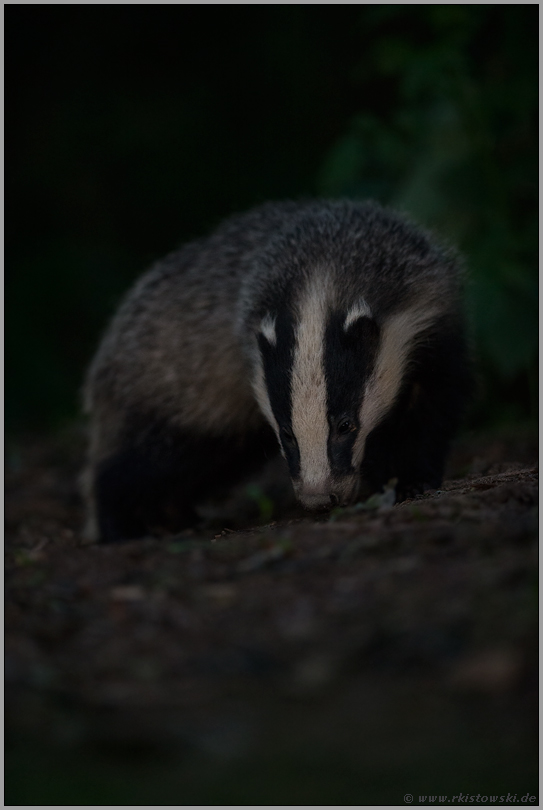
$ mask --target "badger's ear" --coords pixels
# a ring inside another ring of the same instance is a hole
[[[347,312],[344,323],[344,331],[347,332],[353,324],[355,324],[360,318],[373,318],[371,309],[365,299],[359,299]]]
[[[272,313],[267,313],[262,320],[260,324],[259,331],[266,339],[271,345],[275,346],[277,341],[275,325],[276,323],[276,316],[270,314]]]

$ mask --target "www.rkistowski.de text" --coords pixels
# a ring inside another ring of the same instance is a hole
[[[513,794],[509,793],[501,795],[473,794],[467,793],[461,793],[453,795],[418,795],[418,804],[425,804],[448,803],[454,804],[461,803],[481,803],[486,804],[511,803],[538,804],[537,797],[528,793],[519,797],[517,793]],[[415,798],[412,794],[408,793],[404,795],[404,802],[407,804],[412,804]]]

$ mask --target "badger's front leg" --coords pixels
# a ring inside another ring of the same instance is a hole
[[[243,436],[217,436],[169,430],[154,431],[129,439],[118,451],[102,460],[93,470],[90,486],[94,508],[97,539],[108,542],[139,538],[144,536],[176,533],[199,522],[195,506],[198,502],[226,491],[234,484],[260,466],[277,451],[277,443],[270,429],[266,427],[262,431]]]
[[[94,471],[93,492],[97,538],[103,542],[111,542],[138,538],[148,535],[181,530],[195,523],[197,516],[193,506],[195,492],[189,472],[196,459],[194,453],[185,452],[179,443],[169,449],[163,441],[155,444],[144,442],[128,444],[99,463]]]
[[[402,391],[393,409],[382,423],[368,436],[361,470],[362,478],[373,492],[378,492],[392,477],[397,479],[396,492],[398,501],[415,496],[429,489],[436,489],[441,485],[451,441],[461,422],[471,391],[472,383],[469,365],[465,359],[463,344],[459,341],[452,345],[444,339],[425,351],[425,356],[418,358],[417,371]]]
[[[397,501],[401,501],[430,489],[438,488],[442,482],[446,456],[453,431],[448,429],[442,424],[440,419],[418,410],[411,414],[399,411],[392,414],[370,434],[366,443],[365,454],[361,469],[362,480],[368,493],[380,492],[391,479],[396,479],[396,491]]]

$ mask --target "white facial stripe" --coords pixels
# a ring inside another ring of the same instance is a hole
[[[384,326],[381,342],[373,373],[366,384],[364,397],[359,416],[360,428],[353,450],[353,464],[358,467],[362,460],[367,436],[377,425],[393,404],[399,391],[409,354],[421,333],[438,317],[440,310],[435,306],[430,306],[425,310],[419,306],[415,309],[409,310],[394,315]]]
[[[344,329],[345,331],[357,320],[362,317],[372,318],[372,313],[370,307],[364,299],[360,299],[351,309],[347,315],[344,324]]]
[[[252,384],[253,390],[261,411],[276,433],[279,439],[279,430],[277,422],[273,413],[265,381],[264,370],[260,356],[256,362],[256,369]]]
[[[277,341],[276,335],[275,324],[276,319],[268,313],[261,322],[260,327],[260,331],[268,341],[271,345],[275,346]]]
[[[322,278],[316,278],[310,282],[302,297],[299,307],[299,316],[292,374],[291,394],[292,398],[292,427],[297,440],[300,454],[301,480],[303,489],[317,493],[325,490],[330,480],[330,470],[327,450],[328,430],[326,385],[324,371],[324,336],[329,295],[327,286]]]

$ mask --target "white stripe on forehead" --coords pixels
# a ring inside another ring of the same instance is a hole
[[[347,331],[350,326],[357,320],[363,317],[372,318],[372,313],[368,304],[364,299],[360,299],[348,312],[344,324],[344,330]]]
[[[276,318],[269,313],[262,319],[260,326],[260,331],[263,335],[268,341],[271,345],[275,346],[277,341],[276,332]]]
[[[380,344],[373,371],[365,387],[364,397],[359,415],[360,429],[353,450],[353,465],[358,466],[362,461],[367,437],[391,408],[399,392],[410,352],[424,331],[440,314],[439,306],[420,303],[416,307],[393,315],[384,325]]]
[[[292,402],[292,428],[297,440],[300,454],[300,476],[304,486],[316,489],[325,488],[330,478],[330,469],[327,450],[328,442],[327,397],[324,369],[324,346],[326,319],[330,298],[330,285],[325,277],[317,276],[310,280],[300,299],[298,306],[298,322],[292,372],[291,392]]]
[[[253,390],[261,411],[272,427],[279,439],[279,427],[273,413],[265,379],[265,375],[261,353],[256,350],[255,355],[254,372],[252,382]],[[271,345],[275,346],[277,342],[276,327],[276,316],[268,312],[262,320],[259,327],[259,331]]]
[[[258,353],[255,364],[255,369],[252,384],[256,399],[263,414],[277,434],[279,438],[279,428],[277,422],[273,413],[265,380],[264,370],[260,354]]]

